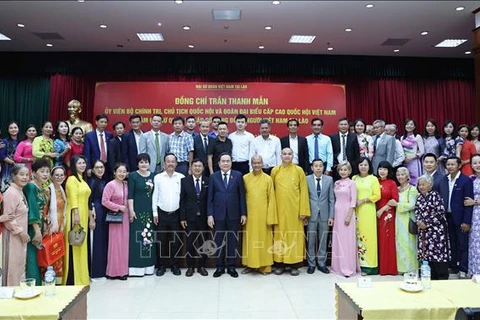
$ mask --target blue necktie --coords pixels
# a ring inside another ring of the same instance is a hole
[[[197,198],[198,198],[200,194],[200,189],[199,180],[197,177],[195,186],[196,192]]]
[[[223,180],[224,184],[226,190],[228,186],[228,184],[227,175],[228,174],[224,173],[224,178]]]
[[[315,135],[314,138],[315,139],[314,144],[314,159],[319,159],[319,148],[318,135]]]

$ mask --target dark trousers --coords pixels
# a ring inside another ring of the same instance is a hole
[[[236,259],[236,249],[238,240],[239,220],[232,220],[228,219],[222,220],[215,220],[215,235],[214,237],[217,250],[216,253],[216,268],[225,268],[225,259],[226,261],[227,268],[234,268]]]
[[[210,232],[207,225],[205,216],[197,216],[196,220],[187,221],[187,225],[186,229],[187,235],[187,267],[191,268],[200,267],[205,267],[205,264],[207,257],[206,251],[204,247],[204,242],[208,239],[208,235]]]
[[[159,209],[158,207],[159,217],[159,222],[157,227],[156,242],[158,246],[157,249],[159,254],[159,258],[157,262],[157,267],[172,267],[177,266],[180,246],[180,227],[179,214],[178,210],[173,213],[168,213]]]
[[[429,265],[431,269],[431,279],[434,280],[448,280],[449,276],[448,267],[448,262],[429,262]]]
[[[188,174],[189,164],[189,162],[178,162],[176,167],[175,171],[181,173],[185,176],[189,175]]]
[[[468,272],[468,247],[469,233],[462,232],[459,225],[455,224],[451,213],[447,213],[447,219],[449,238],[450,240],[451,258],[449,265],[450,268],[464,272]]]
[[[250,172],[249,163],[248,161],[245,161],[241,162],[233,162],[232,167],[232,169],[241,172],[243,176],[244,175],[248,174]]]

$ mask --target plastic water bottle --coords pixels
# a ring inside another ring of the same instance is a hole
[[[48,266],[45,275],[45,282],[44,280],[45,286],[45,296],[54,296],[55,294],[56,274],[52,266]]]
[[[421,283],[424,289],[430,289],[431,287],[431,269],[428,263],[428,261],[423,261],[422,265],[421,266]]]

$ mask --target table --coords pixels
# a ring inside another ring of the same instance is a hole
[[[400,282],[373,282],[371,288],[359,288],[356,283],[336,283],[335,287],[336,311],[336,319],[454,319],[458,308],[470,307],[475,308],[480,307],[480,285],[470,280],[444,280],[442,281],[431,281],[431,290],[426,290],[416,293],[405,292],[399,288]]]
[[[0,319],[24,319],[47,320],[60,319],[64,320],[73,319],[87,319],[87,294],[89,290],[90,286],[56,286],[56,294],[51,297],[45,297],[43,293],[34,298],[26,300],[22,300],[14,298],[10,299],[0,299]],[[36,289],[44,290],[42,286],[37,286]]]

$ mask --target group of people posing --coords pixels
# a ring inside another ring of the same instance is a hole
[[[65,236],[66,254],[53,265],[59,284],[87,285],[92,280],[106,278],[124,280],[129,276],[164,275],[168,268],[175,275],[180,275],[179,258],[186,257],[186,276],[208,275],[205,265],[208,256],[216,259],[215,278],[225,273],[237,278],[238,255],[245,268],[242,273],[254,272],[298,275],[306,257],[308,275],[318,270],[327,274],[327,240],[332,237],[331,270],[346,277],[359,273],[391,275],[418,270],[419,261],[428,261],[432,269],[432,279],[448,279],[450,273],[458,273],[461,278],[480,273],[480,178],[479,125],[456,127],[452,121],[445,122],[442,136],[436,123],[432,118],[426,122],[424,135],[417,134],[415,121],[407,119],[402,137],[396,137],[396,126],[377,119],[370,127],[360,118],[350,124],[346,118],[338,120],[338,133],[323,135],[323,120],[318,118],[311,119],[312,134],[305,137],[298,136],[299,121],[292,119],[287,124],[289,135],[279,138],[270,133],[270,121],[260,120],[258,137],[247,131],[247,117],[239,114],[235,119],[236,131],[229,133],[227,124],[218,117],[197,122],[194,116],[173,118],[173,131],[170,135],[161,131],[163,117],[158,114],[151,116],[151,130],[143,132],[141,117],[133,114],[129,119],[131,130],[125,133],[126,125],[120,121],[113,125],[115,135],[107,131],[108,116],[99,114],[94,129],[84,133],[85,126],[70,127],[68,121],[59,121],[54,128],[50,120],[44,123],[38,136],[35,126],[27,126],[24,140],[19,139],[19,129],[15,121],[8,125],[8,136],[1,143],[3,209],[0,222],[3,227],[3,285],[17,285],[22,278],[35,278],[40,284],[45,270],[38,266],[37,255],[44,236],[62,231]],[[72,230],[93,230],[81,245],[69,245],[68,232]],[[106,216],[121,215],[117,223],[107,222]],[[237,243],[240,238],[242,242],[240,254]]]

